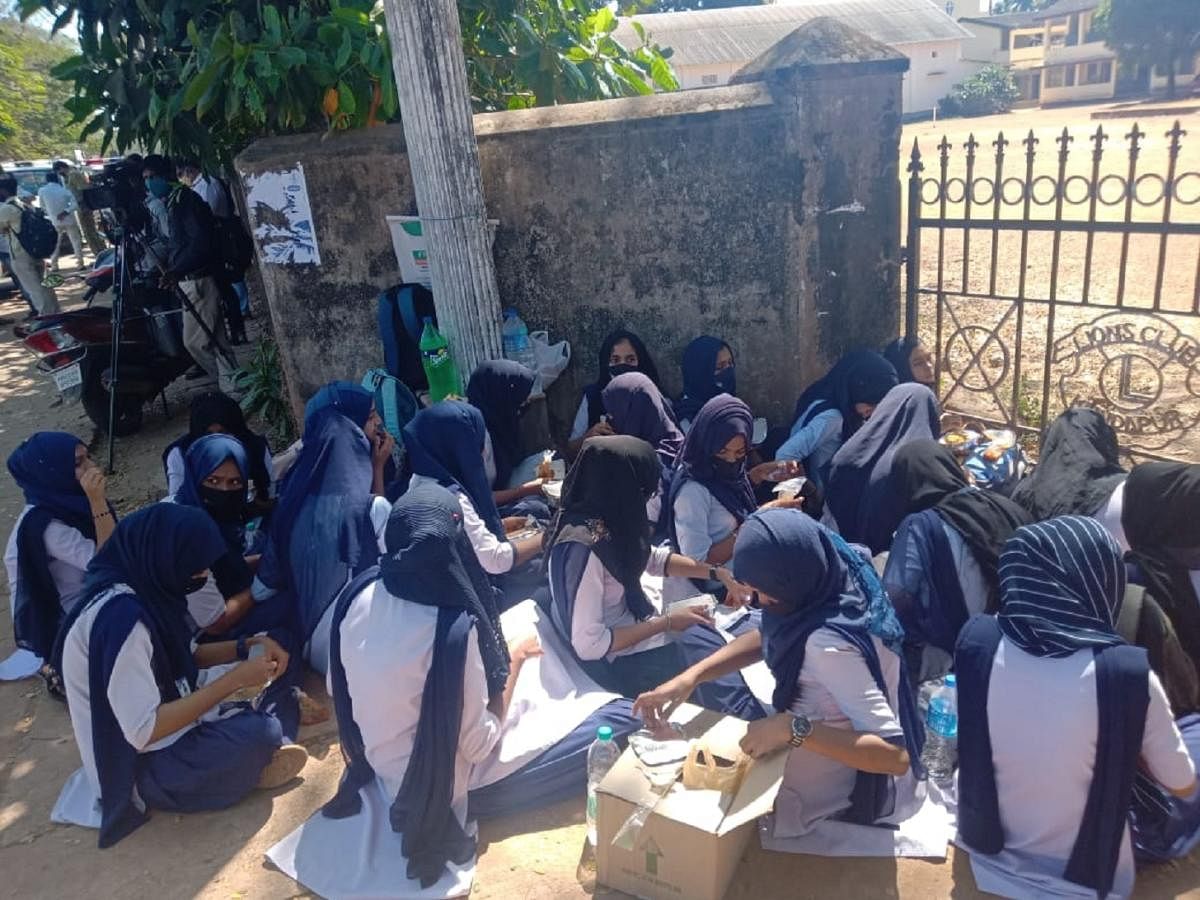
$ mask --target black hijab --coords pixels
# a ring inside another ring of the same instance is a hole
[[[915,381],[911,368],[910,360],[912,351],[921,344],[918,338],[909,336],[897,338],[886,346],[882,352],[883,357],[894,367],[900,383],[907,383]]]
[[[1063,412],[1045,431],[1042,438],[1038,465],[1031,474],[1020,482],[1012,492],[1012,499],[1029,511],[1035,521],[1066,515],[1093,515],[1102,507],[1127,474],[1119,462],[1119,450],[1116,434],[1099,411],[1086,407],[1072,407]]]
[[[615,434],[588,439],[568,474],[561,497],[560,508],[547,546],[548,550],[561,541],[575,541],[590,547],[608,571],[623,587],[627,606],[640,621],[651,617],[655,611],[643,592],[640,581],[649,559],[651,548],[651,527],[646,515],[646,504],[660,484],[661,466],[653,447],[637,438]]]
[[[640,373],[625,373],[614,378],[601,393],[613,427],[616,433],[640,438],[654,447],[666,472],[674,466],[685,437],[673,419],[667,399],[648,377]]]
[[[802,393],[797,403],[793,419],[795,423],[805,424],[826,411],[837,410],[843,417],[842,440],[847,440],[864,422],[854,408],[859,402],[877,405],[898,381],[896,371],[886,359],[873,351],[859,350],[844,354],[824,377],[811,385]]]
[[[162,454],[164,469],[170,452],[177,448],[185,457],[193,442],[209,433],[210,426],[219,424],[224,432],[237,438],[245,448],[250,469],[249,476],[257,498],[264,499],[270,497],[271,475],[267,468],[266,456],[269,452],[269,445],[263,437],[250,430],[239,403],[227,395],[215,390],[198,394],[191,400],[189,431],[169,445]]]
[[[1174,626],[1183,646],[1194,660],[1200,661],[1200,602],[1191,583],[1190,572],[1200,551],[1200,465],[1169,462],[1148,462],[1135,467],[1125,482],[1121,521],[1134,560],[1142,570],[1148,591],[1158,602]]]
[[[657,367],[646,346],[640,338],[632,332],[622,328],[611,332],[605,339],[600,348],[596,381],[585,387],[583,393],[588,402],[588,427],[590,428],[599,422],[600,416],[606,413],[601,393],[613,378],[628,371],[636,371],[642,373],[661,389]],[[622,366],[610,367],[609,361],[614,347],[622,341],[628,341],[634,349],[638,358],[638,365],[633,368]]]
[[[482,362],[471,376],[467,388],[467,401],[482,413],[491,439],[496,471],[495,488],[504,488],[517,464],[521,461],[520,412],[530,395],[536,378],[529,369],[519,363],[508,360],[493,360]]]
[[[1007,540],[1017,528],[1033,521],[1022,507],[993,492],[970,487],[964,472],[954,455],[947,447],[933,440],[917,440],[904,445],[895,453],[891,475],[894,489],[905,504],[905,515],[932,508],[940,518],[956,530],[969,548],[989,586],[988,612],[994,612],[998,601],[999,579],[999,557]]]

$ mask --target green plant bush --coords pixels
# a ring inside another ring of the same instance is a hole
[[[951,93],[939,102],[940,115],[971,117],[1007,112],[1021,95],[1012,74],[1006,67],[989,64],[967,80],[955,86]]]
[[[260,417],[270,430],[271,444],[276,447],[285,447],[295,440],[296,430],[286,392],[276,343],[267,339],[261,339],[248,365],[238,370],[234,377],[237,388],[242,393],[241,406],[248,415]]]

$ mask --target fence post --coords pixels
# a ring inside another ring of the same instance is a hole
[[[905,336],[909,338],[918,338],[918,290],[920,274],[920,251],[921,173],[924,167],[922,162],[917,141],[915,137],[907,170],[910,174],[908,188],[906,254],[905,262],[906,270],[905,303]]]

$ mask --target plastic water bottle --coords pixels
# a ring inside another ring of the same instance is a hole
[[[922,761],[931,779],[941,781],[951,778],[955,769],[957,752],[957,727],[958,723],[956,691],[956,680],[954,674],[947,674],[944,683],[935,690],[930,698],[926,719],[926,738],[922,756]]]
[[[449,345],[446,339],[433,324],[431,317],[424,317],[424,327],[419,344],[423,368],[428,382],[432,402],[438,402],[450,395],[461,396],[462,390],[460,377],[449,351]]]
[[[597,736],[590,746],[587,755],[587,786],[586,809],[587,835],[589,844],[595,847],[597,840],[597,827],[596,823],[597,805],[596,788],[620,757],[620,750],[613,739],[613,732],[611,726],[600,726],[597,731]]]
[[[520,363],[532,371],[536,371],[535,357],[527,326],[514,308],[504,309],[501,331],[503,354],[506,359]]]

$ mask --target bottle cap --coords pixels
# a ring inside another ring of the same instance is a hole
[[[433,320],[433,316],[424,316],[423,318],[423,322],[427,324],[431,324]]]
[[[508,307],[503,310],[503,317],[506,318],[512,317],[516,317],[518,314],[516,309],[512,307]]]
[[[945,675],[944,683],[946,687],[956,687],[956,676],[952,673]]]
[[[604,725],[606,726],[600,726],[597,731],[597,739],[603,742],[612,740],[613,736],[613,732],[611,726]]]

